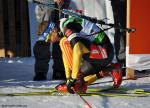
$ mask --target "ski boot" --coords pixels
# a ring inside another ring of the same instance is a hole
[[[74,90],[78,93],[86,93],[87,88],[87,84],[84,82],[79,81],[81,80],[77,80],[74,86]]]
[[[56,90],[61,92],[65,92],[64,93],[68,92],[67,89],[67,87],[66,82],[64,82],[60,84],[55,87]]]
[[[114,69],[112,69],[111,73],[113,80],[114,83],[113,84],[114,87],[117,88],[121,85],[122,81],[122,72],[120,64],[111,64],[112,67],[114,67]]]
[[[87,85],[84,83],[82,83],[78,80],[77,80],[74,85],[73,88],[75,92],[80,93],[85,93],[87,89]],[[56,86],[55,89],[60,92],[64,92],[64,93],[68,92],[66,82],[64,83],[62,83]]]

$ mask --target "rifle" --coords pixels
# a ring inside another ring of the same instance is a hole
[[[132,28],[118,27],[114,25],[116,24],[108,23],[104,22],[103,20],[99,20],[99,19],[87,16],[80,13],[75,12],[77,11],[66,9],[61,10],[59,9],[54,7],[54,3],[45,3],[34,0],[26,0],[29,2],[42,5],[47,6],[53,9],[58,10],[65,14],[72,16],[76,18],[82,18],[90,21],[94,23],[98,23],[97,24],[109,26],[110,27],[104,30],[107,30],[112,28],[120,30],[120,32],[125,32],[132,33],[136,31],[136,28]]]

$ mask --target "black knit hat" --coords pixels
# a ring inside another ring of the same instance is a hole
[[[75,32],[79,33],[82,29],[82,28],[81,24],[75,22],[71,22],[69,23],[65,26],[69,29],[73,30]]]

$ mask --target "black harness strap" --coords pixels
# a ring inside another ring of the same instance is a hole
[[[88,49],[90,49],[90,45],[93,43],[91,42],[87,39],[80,37],[74,37],[70,42],[72,49],[73,49],[75,44],[78,42],[82,42],[87,48]]]

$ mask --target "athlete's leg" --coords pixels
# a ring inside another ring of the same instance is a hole
[[[64,56],[66,61],[69,66],[70,69],[72,69],[72,49],[70,43],[68,42],[66,37],[63,37],[60,41],[60,47],[63,54],[63,56]]]

